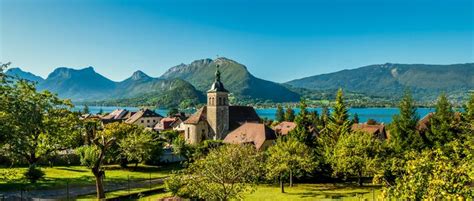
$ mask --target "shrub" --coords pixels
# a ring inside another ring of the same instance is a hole
[[[37,183],[35,182],[41,179],[44,178],[45,173],[39,168],[38,169],[35,165],[31,165],[28,169],[24,174],[25,178],[29,180],[32,183]]]

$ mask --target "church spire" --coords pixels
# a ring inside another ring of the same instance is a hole
[[[217,63],[216,67],[215,80],[213,84],[211,85],[211,89],[207,92],[228,92],[224,87],[223,83],[221,81],[221,74],[219,68],[220,67]]]

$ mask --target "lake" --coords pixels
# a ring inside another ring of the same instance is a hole
[[[379,122],[390,123],[392,119],[392,116],[399,113],[398,108],[350,108],[349,112],[351,116],[357,113],[361,122],[365,122],[369,119],[373,119]],[[122,109],[126,109],[130,111],[136,111],[140,108],[134,107],[128,107],[94,106],[89,106],[90,113],[96,113],[100,111],[100,109],[107,113],[119,108]],[[274,119],[276,112],[276,108],[268,108],[266,109],[256,109],[257,114],[262,118]],[[434,108],[418,108],[417,112],[420,117],[421,118],[430,112],[434,112]],[[168,110],[162,109],[158,109],[154,111],[163,116],[166,116]],[[307,110],[312,111],[316,110],[321,115],[322,108],[310,108]],[[76,106],[74,110],[78,111],[83,109],[83,106]],[[298,113],[300,109],[294,108],[295,112]],[[188,114],[194,111],[186,111]]]

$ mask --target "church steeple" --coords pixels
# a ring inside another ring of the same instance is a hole
[[[221,78],[221,74],[219,70],[219,66],[217,63],[216,67],[215,78],[214,82],[211,86],[211,89],[207,92],[228,92],[224,87],[224,86],[220,79]]]

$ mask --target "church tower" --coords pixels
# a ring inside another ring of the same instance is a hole
[[[215,76],[215,80],[211,87],[211,89],[207,91],[207,120],[211,128],[211,132],[210,137],[216,140],[221,140],[225,138],[229,130],[229,110],[228,91],[224,87],[224,86],[220,80],[220,76],[219,65],[217,65]]]

